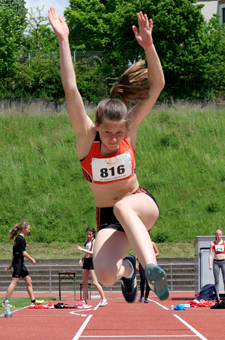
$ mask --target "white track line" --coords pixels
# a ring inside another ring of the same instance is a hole
[[[206,338],[201,334],[194,328],[185,321],[180,317],[178,315],[174,314],[174,310],[173,312],[173,315],[178,319],[193,332],[197,336],[202,340],[207,340],[207,338]],[[169,310],[169,309],[156,301],[149,299],[150,301],[155,303],[163,308],[167,310]]]
[[[72,340],[76,340],[79,339],[79,338],[83,331],[86,326],[93,315],[89,315],[80,328]]]
[[[170,310],[169,309],[161,304],[154,300],[148,299],[149,301],[153,302],[166,310]]]
[[[185,325],[194,333],[202,340],[207,340],[207,338],[206,338],[201,334],[194,328],[185,321],[180,317],[178,315],[174,314],[174,316],[178,319]]]
[[[196,337],[196,335],[121,335],[117,336],[81,336],[81,338],[115,338],[113,339],[118,338],[164,338],[162,339],[169,338],[179,338]]]

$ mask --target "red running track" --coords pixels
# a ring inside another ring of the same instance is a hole
[[[224,335],[222,331],[224,320],[224,311],[212,309],[208,307],[189,308],[184,311],[171,311],[169,306],[184,303],[189,299],[194,298],[194,293],[171,293],[169,299],[162,302],[151,292],[149,298],[149,304],[137,301],[132,304],[125,303],[121,293],[106,293],[109,304],[104,307],[98,307],[99,299],[93,299],[88,302],[93,306],[89,310],[77,309],[31,309],[25,308],[12,313],[12,319],[4,318],[4,315],[0,317],[0,339],[21,340],[79,340],[113,339],[118,340],[162,339],[193,340],[224,340]],[[65,292],[63,302],[72,305],[76,303],[73,298],[73,294]],[[35,296],[55,296],[58,294],[46,294],[40,293]],[[12,296],[28,296],[25,294],[15,294]],[[53,302],[55,305],[58,301]]]

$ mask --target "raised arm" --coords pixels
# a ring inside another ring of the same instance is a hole
[[[86,113],[85,110],[82,98],[78,90],[77,86],[75,73],[73,64],[71,54],[69,43],[69,30],[67,25],[60,14],[58,17],[56,10],[52,7],[48,11],[49,20],[51,24],[58,39],[60,55],[60,65],[62,81],[67,103],[67,107],[70,120],[77,138],[77,149],[78,157],[81,158],[85,157],[89,150],[95,134],[94,127],[93,123]]]
[[[144,50],[146,55],[148,67],[148,74],[149,94],[149,98],[135,105],[130,112],[133,116],[134,128],[137,128],[140,123],[144,119],[151,109],[155,103],[165,85],[165,81],[163,72],[160,61],[155,48],[152,37],[153,23],[152,19],[148,20],[147,15],[141,12],[137,13],[139,29],[135,26],[132,26],[133,31],[136,39],[139,44]]]

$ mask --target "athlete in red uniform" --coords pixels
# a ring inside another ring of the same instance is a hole
[[[225,283],[225,241],[221,238],[223,237],[223,233],[221,229],[217,229],[215,232],[215,241],[210,243],[209,263],[209,269],[211,270],[213,269],[213,271],[215,282],[215,286],[217,293],[218,298],[219,296],[219,278],[220,270],[221,268],[224,285]],[[213,267],[212,266],[212,255],[214,251]]]
[[[49,9],[49,20],[58,38],[60,53],[60,61],[62,81],[66,97],[69,116],[76,136],[76,148],[78,157],[89,186],[93,193],[97,209],[98,232],[94,246],[93,257],[95,272],[99,281],[106,286],[113,285],[117,280],[122,279],[122,290],[125,300],[130,303],[135,301],[137,295],[136,272],[136,261],[134,256],[126,256],[130,246],[144,267],[147,281],[160,300],[166,300],[169,295],[166,274],[161,268],[157,266],[155,254],[148,232],[154,225],[159,215],[159,210],[155,200],[146,190],[140,188],[135,171],[135,150],[138,126],[151,110],[164,86],[164,77],[160,61],[154,46],[152,38],[153,21],[140,11],[137,15],[139,28],[132,26],[136,40],[144,50],[149,68],[144,68],[145,62],[141,60],[131,66],[115,83],[110,92],[110,98],[101,101],[98,105],[94,124],[87,114],[80,94],[77,87],[76,78],[72,61],[69,43],[69,30],[62,16],[58,16],[54,8]],[[130,102],[136,103],[129,111],[126,105]],[[119,95],[122,100],[114,98]]]

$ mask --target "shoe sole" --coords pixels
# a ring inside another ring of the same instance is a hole
[[[169,297],[169,293],[167,281],[167,277],[165,271],[161,268],[153,264],[148,264],[145,269],[145,273],[149,286],[155,293],[159,299],[159,300],[163,301],[167,299]]]

